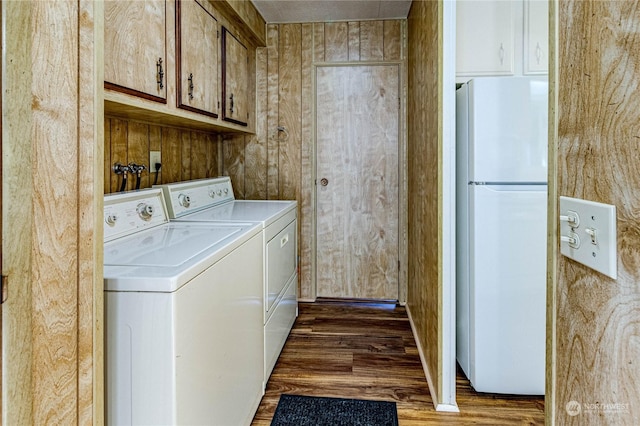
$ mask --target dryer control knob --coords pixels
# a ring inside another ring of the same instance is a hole
[[[218,196],[222,196],[222,190],[218,189],[217,194]]]
[[[216,190],[213,189],[209,190],[208,195],[209,193],[210,198],[215,198],[215,191]]]
[[[118,219],[118,217],[117,215],[112,213],[113,214],[109,214],[105,219],[105,221],[108,225],[113,226],[115,225]]]
[[[137,207],[137,212],[140,218],[147,221],[151,219],[154,211],[153,206],[144,203],[140,203]]]
[[[228,194],[229,190],[228,188],[224,188],[224,194]]]
[[[184,194],[180,194],[178,198],[179,204],[184,207],[189,207],[191,202],[190,197],[189,195]]]

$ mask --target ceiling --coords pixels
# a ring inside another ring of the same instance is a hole
[[[407,18],[411,4],[411,0],[251,0],[255,6],[262,15],[267,23],[304,22],[320,22],[354,20],[369,20]]]

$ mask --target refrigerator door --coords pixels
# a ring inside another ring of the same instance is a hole
[[[468,140],[469,181],[490,183],[511,182],[526,183],[547,181],[548,84],[546,77],[489,77],[470,80],[468,90],[469,119]]]
[[[471,331],[469,344],[470,380],[474,388],[480,392],[543,395],[545,382],[546,226],[547,185],[523,186],[506,185],[502,186],[470,185],[470,267],[469,310]]]

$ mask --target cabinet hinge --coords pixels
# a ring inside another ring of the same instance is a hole
[[[0,304],[4,303],[7,300],[8,296],[8,276],[2,275],[1,278],[1,284],[0,282],[1,289]]]

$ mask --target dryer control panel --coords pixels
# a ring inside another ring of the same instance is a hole
[[[218,177],[220,178],[204,179],[170,184],[160,185],[162,189],[167,205],[168,212],[171,219],[175,219],[190,213],[207,208],[219,205],[234,200],[234,195],[230,177]]]
[[[104,241],[107,242],[117,238],[136,233],[146,229],[167,223],[169,220],[162,192],[159,188],[150,189],[123,193],[107,194],[104,198]]]

